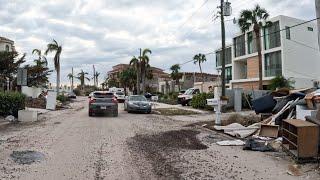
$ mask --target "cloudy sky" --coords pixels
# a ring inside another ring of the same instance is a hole
[[[34,48],[45,50],[47,43],[55,39],[64,47],[61,57],[62,83],[68,83],[67,75],[73,66],[76,73],[82,69],[92,74],[92,65],[96,66],[97,71],[101,72],[101,78],[104,78],[113,65],[120,63],[128,63],[133,55],[139,55],[139,48],[150,48],[152,52],[150,64],[163,69],[167,69],[173,64],[188,61],[197,53],[211,53],[220,46],[220,30],[219,19],[213,19],[217,13],[218,0],[87,0],[0,0],[0,35],[14,40],[16,48],[20,53],[27,53],[27,61],[31,64],[34,58],[31,53]],[[228,0],[232,3],[233,15],[226,20],[239,16],[239,12],[243,9],[252,8],[256,3],[267,9],[271,16],[286,15],[307,20],[315,17],[314,0]],[[207,55],[208,60],[203,66],[204,72],[215,73],[215,54]],[[232,35],[239,31],[238,27],[228,20],[226,24],[227,42],[231,42]],[[189,63],[182,66],[182,71],[199,71],[196,65]],[[49,55],[50,67],[53,68],[52,59]],[[55,73],[50,78],[54,84]]]

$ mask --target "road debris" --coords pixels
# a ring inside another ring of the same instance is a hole
[[[223,146],[241,146],[245,144],[246,143],[240,140],[225,140],[227,141],[222,141],[216,142],[218,145]]]
[[[44,154],[39,152],[26,150],[27,151],[13,151],[11,155],[10,153],[10,157],[14,160],[13,161],[19,164],[31,164],[35,162],[39,162],[43,160],[44,160],[45,156]]]

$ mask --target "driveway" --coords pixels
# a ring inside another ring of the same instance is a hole
[[[181,121],[177,118],[171,118],[159,115],[147,114],[129,114],[123,110],[123,106],[119,103],[119,117],[115,118],[107,117],[88,117],[87,98],[80,98],[73,104],[73,108],[61,111],[55,111],[44,114],[39,122],[26,124],[12,125],[0,130],[0,179],[57,179],[61,180],[66,179],[175,179],[301,179],[305,178],[316,179],[320,177],[317,171],[314,171],[315,165],[303,166],[303,177],[290,176],[286,172],[291,163],[289,158],[282,153],[265,153],[242,151],[240,147],[222,147],[213,143],[218,140],[230,139],[231,138],[196,126],[185,126],[192,122],[201,121],[205,115],[199,115],[197,119],[192,117],[189,121]],[[9,157],[13,151],[25,151],[26,149],[44,154],[44,158],[30,164],[20,164]]]

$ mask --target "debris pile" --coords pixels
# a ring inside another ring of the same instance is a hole
[[[244,126],[238,123],[234,123],[224,126],[214,126],[215,130],[222,131],[226,134],[243,139],[245,142],[243,150],[263,151],[278,151],[282,149],[295,158],[299,162],[303,161],[304,162],[317,159],[320,154],[320,140],[319,136],[320,116],[320,91],[312,88],[295,90],[291,90],[283,88],[257,99],[253,101],[252,106],[256,113],[261,115],[261,122],[253,122]],[[227,142],[217,142],[217,144],[224,145],[241,145],[241,143],[237,141],[229,141]]]

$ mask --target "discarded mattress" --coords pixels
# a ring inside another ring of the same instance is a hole
[[[238,123],[232,123],[232,124],[225,126],[215,126],[213,127],[217,130],[223,130],[225,134],[230,134],[228,135],[234,136],[240,138],[245,138],[251,135],[257,131],[259,128],[260,130],[260,124],[258,123],[253,124],[247,127],[244,126]]]
[[[227,140],[223,141],[220,141],[215,143],[221,146],[241,146],[245,144],[245,142],[240,140]]]

